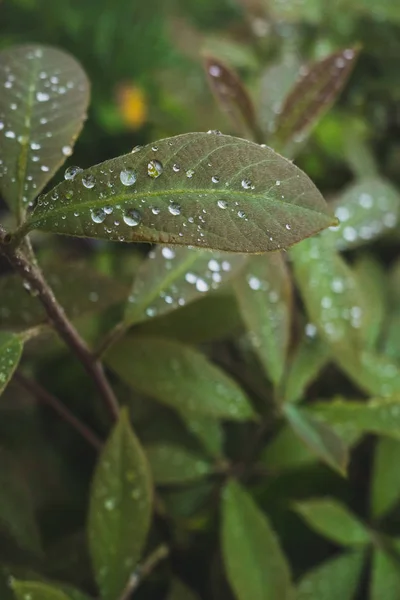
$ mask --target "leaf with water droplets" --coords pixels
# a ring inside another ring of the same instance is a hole
[[[340,545],[349,546],[364,546],[369,544],[371,540],[370,533],[363,523],[342,504],[335,499],[327,498],[317,498],[301,502],[295,502],[294,509],[307,523],[310,527],[320,534],[332,541]]]
[[[97,582],[104,600],[113,600],[120,597],[140,558],[150,528],[152,509],[152,486],[149,468],[145,455],[130,425],[127,411],[123,409],[118,423],[115,427],[100,457],[94,476],[90,501],[88,529],[90,552]]]
[[[252,343],[268,375],[276,387],[280,383],[285,367],[290,335],[292,299],[292,289],[288,271],[283,256],[279,254],[270,254],[250,258],[240,276],[235,279],[234,284],[240,308]]]
[[[202,479],[210,473],[212,467],[206,458],[202,455],[175,444],[159,443],[150,445],[145,447],[145,451],[152,471],[155,483],[160,484],[179,484]]]
[[[229,583],[236,596],[237,600],[279,600],[292,600],[293,592],[291,581],[290,569],[275,533],[272,529],[265,514],[260,510],[246,490],[232,480],[225,485],[222,496],[222,523],[221,528],[222,550],[226,573]]]
[[[170,589],[166,600],[198,600],[198,596],[189,588],[182,582],[178,579],[174,578],[172,581]]]
[[[307,132],[328,109],[336,99],[347,80],[353,68],[358,55],[358,50],[350,48],[338,51],[300,71],[300,78],[286,98],[278,117],[275,130],[274,139],[280,146],[284,146],[297,137],[304,136]]]
[[[76,60],[66,53],[51,47],[36,45],[22,45],[3,50],[0,54],[0,173],[0,193],[7,203],[21,218],[24,214],[26,209],[72,152],[72,146],[82,127],[89,99],[89,83],[83,70]]]
[[[35,581],[18,581],[12,578],[11,585],[17,600],[89,600],[88,596],[77,590],[65,591],[64,586],[56,587],[47,583]]]
[[[177,247],[160,246],[153,250],[142,264],[135,278],[132,290],[129,296],[125,311],[124,322],[130,325],[153,317],[162,315],[187,304],[195,300],[210,291],[217,289],[236,274],[246,261],[246,256],[238,254],[212,253],[206,251]]]
[[[199,352],[184,344],[175,341],[149,336],[134,336],[125,338],[113,346],[106,354],[106,362],[125,382],[136,390],[176,409],[181,413],[188,412],[192,417],[194,413],[241,421],[255,418],[255,414],[246,396],[237,383]]]
[[[338,227],[332,228],[330,234],[335,240],[337,247],[341,250],[345,250],[369,243],[395,228],[399,221],[400,209],[400,194],[391,184],[380,178],[366,178],[349,186],[333,204],[335,214],[340,223]]]
[[[270,149],[248,141],[215,133],[191,133],[158,141],[157,146],[149,145],[136,152],[104,162],[78,174],[72,179],[59,184],[54,190],[41,197],[25,228],[20,231],[20,236],[34,229],[61,234],[129,242],[152,242],[176,245],[186,245],[232,252],[260,253],[287,247],[335,223],[323,198],[308,177],[293,164]],[[132,185],[124,185],[119,175],[128,169],[135,172],[137,181]],[[162,172],[155,178],[152,162],[156,158],[162,166]]]
[[[12,377],[21,357],[23,349],[23,343],[19,336],[15,334],[7,332],[0,332],[0,395],[1,395]]]
[[[284,407],[284,413],[289,423],[293,430],[303,443],[323,461],[342,475],[345,475],[349,460],[349,452],[348,448],[342,439],[329,426],[319,421],[306,412],[297,408],[293,405],[288,403]]]
[[[347,552],[328,560],[305,574],[298,583],[296,600],[353,600],[357,591],[365,559],[365,554],[362,550],[361,551]]]
[[[399,467],[400,461],[400,439],[394,439],[383,437],[376,442],[373,466],[371,497],[371,509],[372,513],[375,518],[381,518],[389,511],[394,508],[400,499],[400,471]]]
[[[239,77],[233,70],[216,57],[206,56],[203,63],[210,87],[218,103],[224,112],[228,114],[235,129],[239,134],[244,133],[244,137],[251,136],[255,141],[262,142],[262,134],[259,127],[253,103],[247,91]]]
[[[372,562],[372,574],[370,588],[370,600],[398,600],[400,597],[400,566],[398,556],[400,549],[400,540],[392,540],[393,548],[383,548],[375,547]]]

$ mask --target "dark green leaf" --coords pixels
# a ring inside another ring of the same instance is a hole
[[[160,141],[137,152],[116,158],[91,168],[60,184],[51,192],[41,198],[24,231],[35,229],[56,233],[130,242],[142,241],[193,246],[239,252],[265,252],[287,247],[331,225],[335,222],[319,192],[305,174],[291,163],[268,148],[240,139],[213,133],[191,133]]]
[[[154,337],[135,336],[126,338],[113,346],[106,356],[106,361],[121,378],[135,389],[175,408],[182,412],[194,413],[237,420],[245,420],[254,418],[254,413],[249,401],[239,386],[221,370],[208,361],[202,354],[188,346],[175,341]]]
[[[0,173],[0,193],[10,207],[21,217],[32,200],[37,196],[59,167],[72,152],[72,146],[82,127],[89,99],[89,83],[85,74],[80,65],[69,54],[54,48],[36,45],[22,45],[3,50],[0,54],[0,87],[2,91],[0,102],[0,155],[2,162]]]
[[[222,110],[226,112],[230,118],[235,131],[240,134],[245,133],[244,137],[250,136],[256,141],[262,141],[262,137],[251,98],[237,74],[216,57],[207,56],[204,60],[204,67],[210,87],[216,99]]]
[[[269,523],[267,518],[256,505],[250,495],[234,481],[230,481],[224,489],[222,499],[222,545],[223,557],[228,580],[238,600],[288,600],[293,598],[290,570],[277,538]]]
[[[289,470],[303,467],[305,465],[315,462],[317,458],[315,452],[310,449],[289,426],[285,425],[272,440],[267,445],[260,455],[260,461],[266,466],[268,470],[277,471]]]
[[[400,596],[400,562],[392,554],[375,547],[373,557],[371,586],[369,600],[397,600]],[[397,540],[397,551],[399,548],[399,543]]]
[[[203,455],[199,454],[180,446],[166,443],[160,443],[145,447],[145,451],[152,471],[155,483],[160,484],[169,484],[184,483],[204,478],[211,470],[211,465]]]
[[[278,117],[276,125],[275,138],[283,146],[295,138],[304,135],[330,107],[338,96],[351,72],[358,54],[358,50],[347,48],[334,53],[302,70],[300,78],[286,98]]]
[[[234,282],[235,288],[245,324],[249,333],[250,339],[270,379],[276,387],[282,378],[285,366],[290,334],[292,299],[292,289],[286,264],[281,254],[272,254],[253,257],[249,259],[243,272]]]
[[[73,263],[60,265],[51,265],[43,267],[44,273],[56,296],[70,318],[76,318],[86,314],[99,312],[125,299],[129,288],[112,278],[102,275],[84,263]],[[0,327],[26,328],[46,322],[47,318],[39,300],[30,294],[28,289],[24,287],[19,276],[15,275],[7,275],[0,278]]]
[[[200,442],[203,447],[210,456],[217,457],[221,457],[224,439],[224,432],[221,423],[214,419],[195,413],[192,415],[188,412],[182,412],[182,418],[185,422],[187,428]]]
[[[400,471],[399,467],[400,459],[400,440],[387,438],[382,438],[377,441],[375,449],[374,464],[372,478],[371,501],[371,509],[372,513],[375,518],[380,518],[393,508],[400,498]]]
[[[95,472],[90,503],[88,528],[90,551],[97,581],[104,600],[114,600],[120,596],[128,580],[140,558],[150,525],[152,509],[152,487],[148,464],[142,449],[130,426],[127,411],[123,410],[119,421],[112,433],[102,454]]]
[[[309,415],[304,411],[297,409],[293,404],[285,404],[284,411],[289,423],[298,437],[322,460],[342,475],[346,473],[349,457],[348,448],[342,439],[337,435],[333,429]]]
[[[0,332],[0,396],[12,377],[21,357],[23,349],[23,343],[19,336],[15,334],[6,332]]]
[[[364,525],[344,506],[334,499],[322,498],[295,503],[295,510],[307,523],[310,527],[322,535],[340,545],[351,546],[366,545],[370,543],[370,534]]]
[[[198,596],[189,588],[181,581],[179,579],[173,578],[169,593],[166,600],[198,600]]]
[[[238,254],[211,253],[194,249],[182,248],[172,248],[164,246],[151,251],[148,257],[142,264],[138,272],[126,307],[124,320],[126,324],[130,324],[145,320],[149,318],[162,315],[189,303],[195,300],[211,290],[215,290],[237,273],[246,261],[246,256]]]
[[[332,229],[330,233],[339,249],[344,250],[366,244],[392,230],[398,223],[400,208],[400,194],[391,184],[382,179],[376,178],[367,178],[350,185],[333,204],[335,214],[340,222],[339,226]]]
[[[18,600],[87,600],[87,597],[77,591],[73,596],[62,589],[45,583],[33,581],[14,581],[11,584],[17,599]]]
[[[361,575],[365,557],[362,551],[344,553],[327,561],[305,574],[298,583],[297,594],[297,600],[354,600]]]

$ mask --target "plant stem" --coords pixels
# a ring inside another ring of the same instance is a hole
[[[100,451],[103,445],[100,439],[85,425],[70,412],[60,401],[60,400],[51,394],[36,382],[26,377],[21,372],[17,371],[14,376],[15,380],[23,387],[27,390],[38,400],[51,407],[63,420],[69,424],[91,445],[98,451]]]
[[[162,544],[140,565],[138,567],[129,580],[127,585],[120,598],[120,600],[128,600],[132,594],[139,586],[143,579],[149,576],[161,560],[165,559],[169,554],[169,550],[166,545]]]
[[[30,262],[22,251],[6,243],[4,230],[0,227],[0,252],[7,258],[14,269],[30,287],[31,292],[37,295],[45,309],[50,320],[62,339],[73,351],[79,359],[96,386],[99,393],[108,407],[113,417],[117,418],[119,411],[119,407],[113,391],[105,375],[102,364],[91,352],[89,348],[67,317],[63,309],[56,299],[52,290],[45,280],[39,267],[35,264]]]
[[[97,359],[101,359],[105,352],[124,335],[127,330],[127,326],[122,322],[120,322],[110,330],[105,336],[97,349],[94,353]]]

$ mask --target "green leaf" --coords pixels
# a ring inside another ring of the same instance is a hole
[[[324,498],[310,500],[303,502],[297,502],[294,507],[295,511],[304,519],[311,528],[339,545],[352,546],[366,545],[370,543],[370,534],[364,525],[344,506],[334,499]]]
[[[255,414],[246,396],[239,386],[221,370],[208,361],[205,356],[190,347],[175,341],[154,337],[135,336],[125,338],[111,348],[106,355],[106,362],[126,383],[138,391],[148,395],[182,412],[188,412],[192,417],[194,413],[242,421],[255,418]]]
[[[348,448],[342,439],[327,425],[320,422],[304,411],[297,408],[291,404],[285,404],[284,409],[285,415],[294,432],[320,459],[337,471],[342,475],[346,473],[349,457],[349,453]]]
[[[166,600],[198,600],[198,596],[180,580],[174,577]]]
[[[234,280],[234,285],[242,315],[252,343],[264,367],[267,374],[276,386],[280,383],[285,367],[290,335],[292,300],[292,289],[288,271],[284,259],[281,254],[273,254],[253,257],[249,259],[243,272]]]
[[[23,343],[19,336],[15,334],[6,332],[0,332],[0,395],[1,395],[12,377],[17,367],[21,357],[23,349]]]
[[[217,289],[236,274],[243,265],[247,259],[245,255],[235,254],[214,253],[186,248],[173,248],[166,246],[159,247],[149,253],[139,269],[125,310],[124,320],[126,324],[136,323],[153,317],[162,315],[189,303],[205,295],[208,291]]]
[[[331,426],[351,424],[351,426],[364,433],[371,433],[387,435],[400,439],[400,398],[388,399],[384,398],[361,402],[339,399],[328,402],[314,403],[312,407],[308,412],[317,418],[322,420]]]
[[[400,596],[400,563],[394,556],[378,548],[374,548],[371,583],[369,600],[397,600]],[[399,549],[399,542],[397,541],[397,549]]]
[[[304,136],[307,132],[328,109],[336,99],[347,80],[352,70],[358,54],[357,50],[348,48],[336,52],[304,69],[301,73],[300,78],[286,98],[277,118],[274,139],[283,147],[294,139]]]
[[[375,518],[380,518],[390,511],[400,499],[400,472],[399,468],[400,454],[400,440],[388,438],[382,438],[377,441],[375,449],[372,478],[371,501],[371,509],[372,513]]]
[[[220,422],[214,419],[195,413],[192,415],[188,412],[182,412],[181,416],[185,423],[187,428],[199,441],[208,454],[213,457],[221,457],[224,440],[224,432]]]
[[[43,268],[46,279],[51,286],[58,300],[70,318],[74,319],[83,315],[99,312],[125,299],[128,292],[126,286],[110,277],[104,276],[88,265],[83,263],[73,262],[56,265],[48,265]],[[26,328],[47,322],[46,314],[39,300],[30,294],[28,288],[24,286],[19,275],[7,275],[0,278],[0,327]]]
[[[333,204],[335,214],[340,223],[338,227],[333,228],[330,232],[339,250],[345,250],[369,243],[396,227],[399,219],[400,207],[400,194],[391,184],[380,178],[366,178],[349,186]]]
[[[18,600],[87,600],[87,596],[77,591],[72,593],[68,593],[62,588],[58,588],[52,585],[45,583],[33,581],[19,581],[13,580],[11,584],[17,599]]]
[[[0,156],[2,160],[0,172],[0,193],[7,203],[21,218],[28,206],[40,192],[58,169],[72,152],[72,146],[82,127],[89,100],[89,82],[79,63],[68,54],[55,48],[37,45],[20,45],[3,50],[0,54],[0,87],[2,91],[0,102]]]
[[[374,348],[380,336],[384,322],[386,318],[388,299],[386,275],[382,265],[372,255],[366,254],[362,254],[354,264],[355,274],[363,291],[366,298],[365,308],[367,312],[366,323],[367,330],[366,341],[367,347]]]
[[[124,409],[101,455],[95,472],[90,502],[88,530],[90,551],[96,578],[104,600],[114,600],[120,596],[128,580],[139,560],[150,527],[152,508],[152,485],[148,465],[143,451],[129,423],[127,411]]]
[[[211,470],[211,466],[204,456],[182,447],[175,444],[159,443],[144,447],[152,472],[155,483],[160,484],[168,484],[185,483],[203,478],[209,474]]]
[[[267,445],[262,452],[259,459],[266,466],[268,470],[276,471],[282,471],[300,468],[316,461],[317,457],[315,453],[301,440],[291,427],[285,425]]]
[[[211,56],[206,56],[203,62],[204,67],[210,87],[218,103],[224,112],[226,112],[230,118],[235,131],[247,137],[250,135],[255,141],[262,142],[262,137],[252,101],[248,93],[238,75],[219,59]]]
[[[344,553],[321,564],[304,575],[298,583],[297,594],[297,600],[353,600],[357,591],[362,571],[365,558],[364,552],[360,551]]]
[[[262,513],[246,490],[237,483],[231,480],[224,488],[222,499],[222,524],[221,528],[223,558],[228,580],[238,600],[288,600],[293,598],[290,570],[278,540],[268,521],[267,517]]]
[[[77,174],[73,180],[65,181],[41,198],[26,227],[20,234],[36,229],[55,233],[130,242],[151,242],[192,246],[238,252],[265,252],[287,247],[331,225],[335,222],[319,192],[305,174],[290,162],[273,152],[254,143],[229,136],[201,133],[191,133],[159,141],[136,152],[110,160]]]
[[[350,352],[349,353],[347,348],[343,345],[335,355],[335,359],[341,367],[348,375],[360,388],[368,393],[376,396],[391,397],[393,396],[400,397],[400,370],[399,366],[386,356],[377,354],[369,350],[363,352],[357,356]],[[371,329],[366,328],[365,334]]]
[[[296,349],[285,378],[284,385],[283,398],[285,402],[300,402],[306,389],[317,377],[320,372],[330,359],[330,354],[329,349],[325,342],[317,335],[317,327],[309,322],[306,326],[304,335]]]

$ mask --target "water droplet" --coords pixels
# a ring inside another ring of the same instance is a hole
[[[221,68],[217,65],[214,64],[209,66],[209,74],[213,77],[220,77],[222,73]]]
[[[103,208],[99,208],[97,209],[93,209],[91,212],[91,218],[94,223],[98,224],[104,222],[105,218],[106,218],[106,214]]]
[[[82,183],[86,188],[90,189],[94,187],[96,182],[95,176],[91,174],[87,174],[82,177]]]
[[[41,165],[40,169],[42,170],[40,171],[47,172],[49,171],[49,167],[45,165]]]
[[[174,172],[179,172],[180,170],[180,165],[176,163],[175,163],[172,168]]]
[[[237,213],[240,218],[244,218],[246,217],[246,213],[242,210],[239,210],[238,213]]]
[[[191,284],[195,284],[197,280],[197,276],[194,274],[190,272],[189,272],[185,274],[185,279],[187,282]]]
[[[218,176],[213,176],[212,178],[212,182],[216,184],[219,183],[220,180]]]
[[[6,131],[4,135],[6,135],[4,136],[10,139],[15,139],[16,136],[14,132],[10,130],[8,131]]]
[[[142,151],[143,146],[139,145],[135,146],[131,151],[131,153],[136,153],[140,151],[141,149]]]
[[[251,180],[247,179],[243,179],[241,183],[241,186],[245,189],[250,189],[252,187],[252,183]]]
[[[113,210],[113,207],[108,205],[104,207],[104,211],[107,215],[112,214]]]
[[[262,285],[261,281],[256,277],[254,276],[249,276],[248,280],[248,284],[251,289],[255,291],[257,291],[261,289]]]
[[[158,146],[154,145],[153,147],[152,145],[152,150],[153,152],[157,152],[158,150]]]
[[[161,210],[160,208],[156,207],[152,207],[151,210],[154,215],[156,215],[160,214]]]
[[[148,174],[151,178],[155,179],[159,177],[162,174],[163,170],[163,166],[161,162],[157,160],[150,160],[148,164]]]
[[[228,206],[228,202],[224,200],[218,200],[217,204],[219,208],[224,209],[226,209]]]
[[[171,214],[175,216],[180,215],[181,211],[181,209],[180,205],[174,202],[173,202],[169,205],[168,209]]]
[[[192,178],[195,173],[196,172],[192,169],[190,169],[186,171],[186,174],[187,178]]]
[[[72,180],[75,178],[77,174],[83,171],[83,169],[77,166],[71,166],[67,168],[64,174],[64,179],[67,180]]]
[[[209,290],[209,286],[205,280],[197,277],[195,285],[197,290],[200,292],[206,292]]]
[[[221,131],[219,130],[208,130],[208,132],[206,133],[211,134],[218,135],[222,135]]]
[[[134,209],[128,209],[123,216],[124,223],[131,227],[136,226],[140,224],[142,218],[140,213],[138,210]]]
[[[30,144],[30,148],[33,150],[37,150],[41,149],[41,145],[40,144],[35,142],[31,142]]]
[[[213,259],[211,259],[208,263],[208,267],[211,271],[216,272],[218,272],[220,269],[220,265],[217,260]]]
[[[71,156],[72,152],[72,150],[71,146],[67,145],[62,147],[62,154],[67,157]]]
[[[36,94],[36,98],[38,102],[45,102],[49,100],[50,98],[49,94],[44,92],[37,92]]]
[[[163,257],[168,260],[172,260],[175,256],[175,251],[172,249],[168,247],[163,247],[161,252]]]
[[[339,219],[340,222],[343,222],[349,219],[350,215],[350,212],[348,208],[343,206],[338,206],[335,212],[335,216]]]
[[[120,180],[122,184],[126,186],[130,186],[134,184],[135,183],[137,178],[135,172],[131,169],[123,169],[120,173]]]
[[[291,228],[290,224],[286,224],[285,227],[287,230],[291,230]]]

